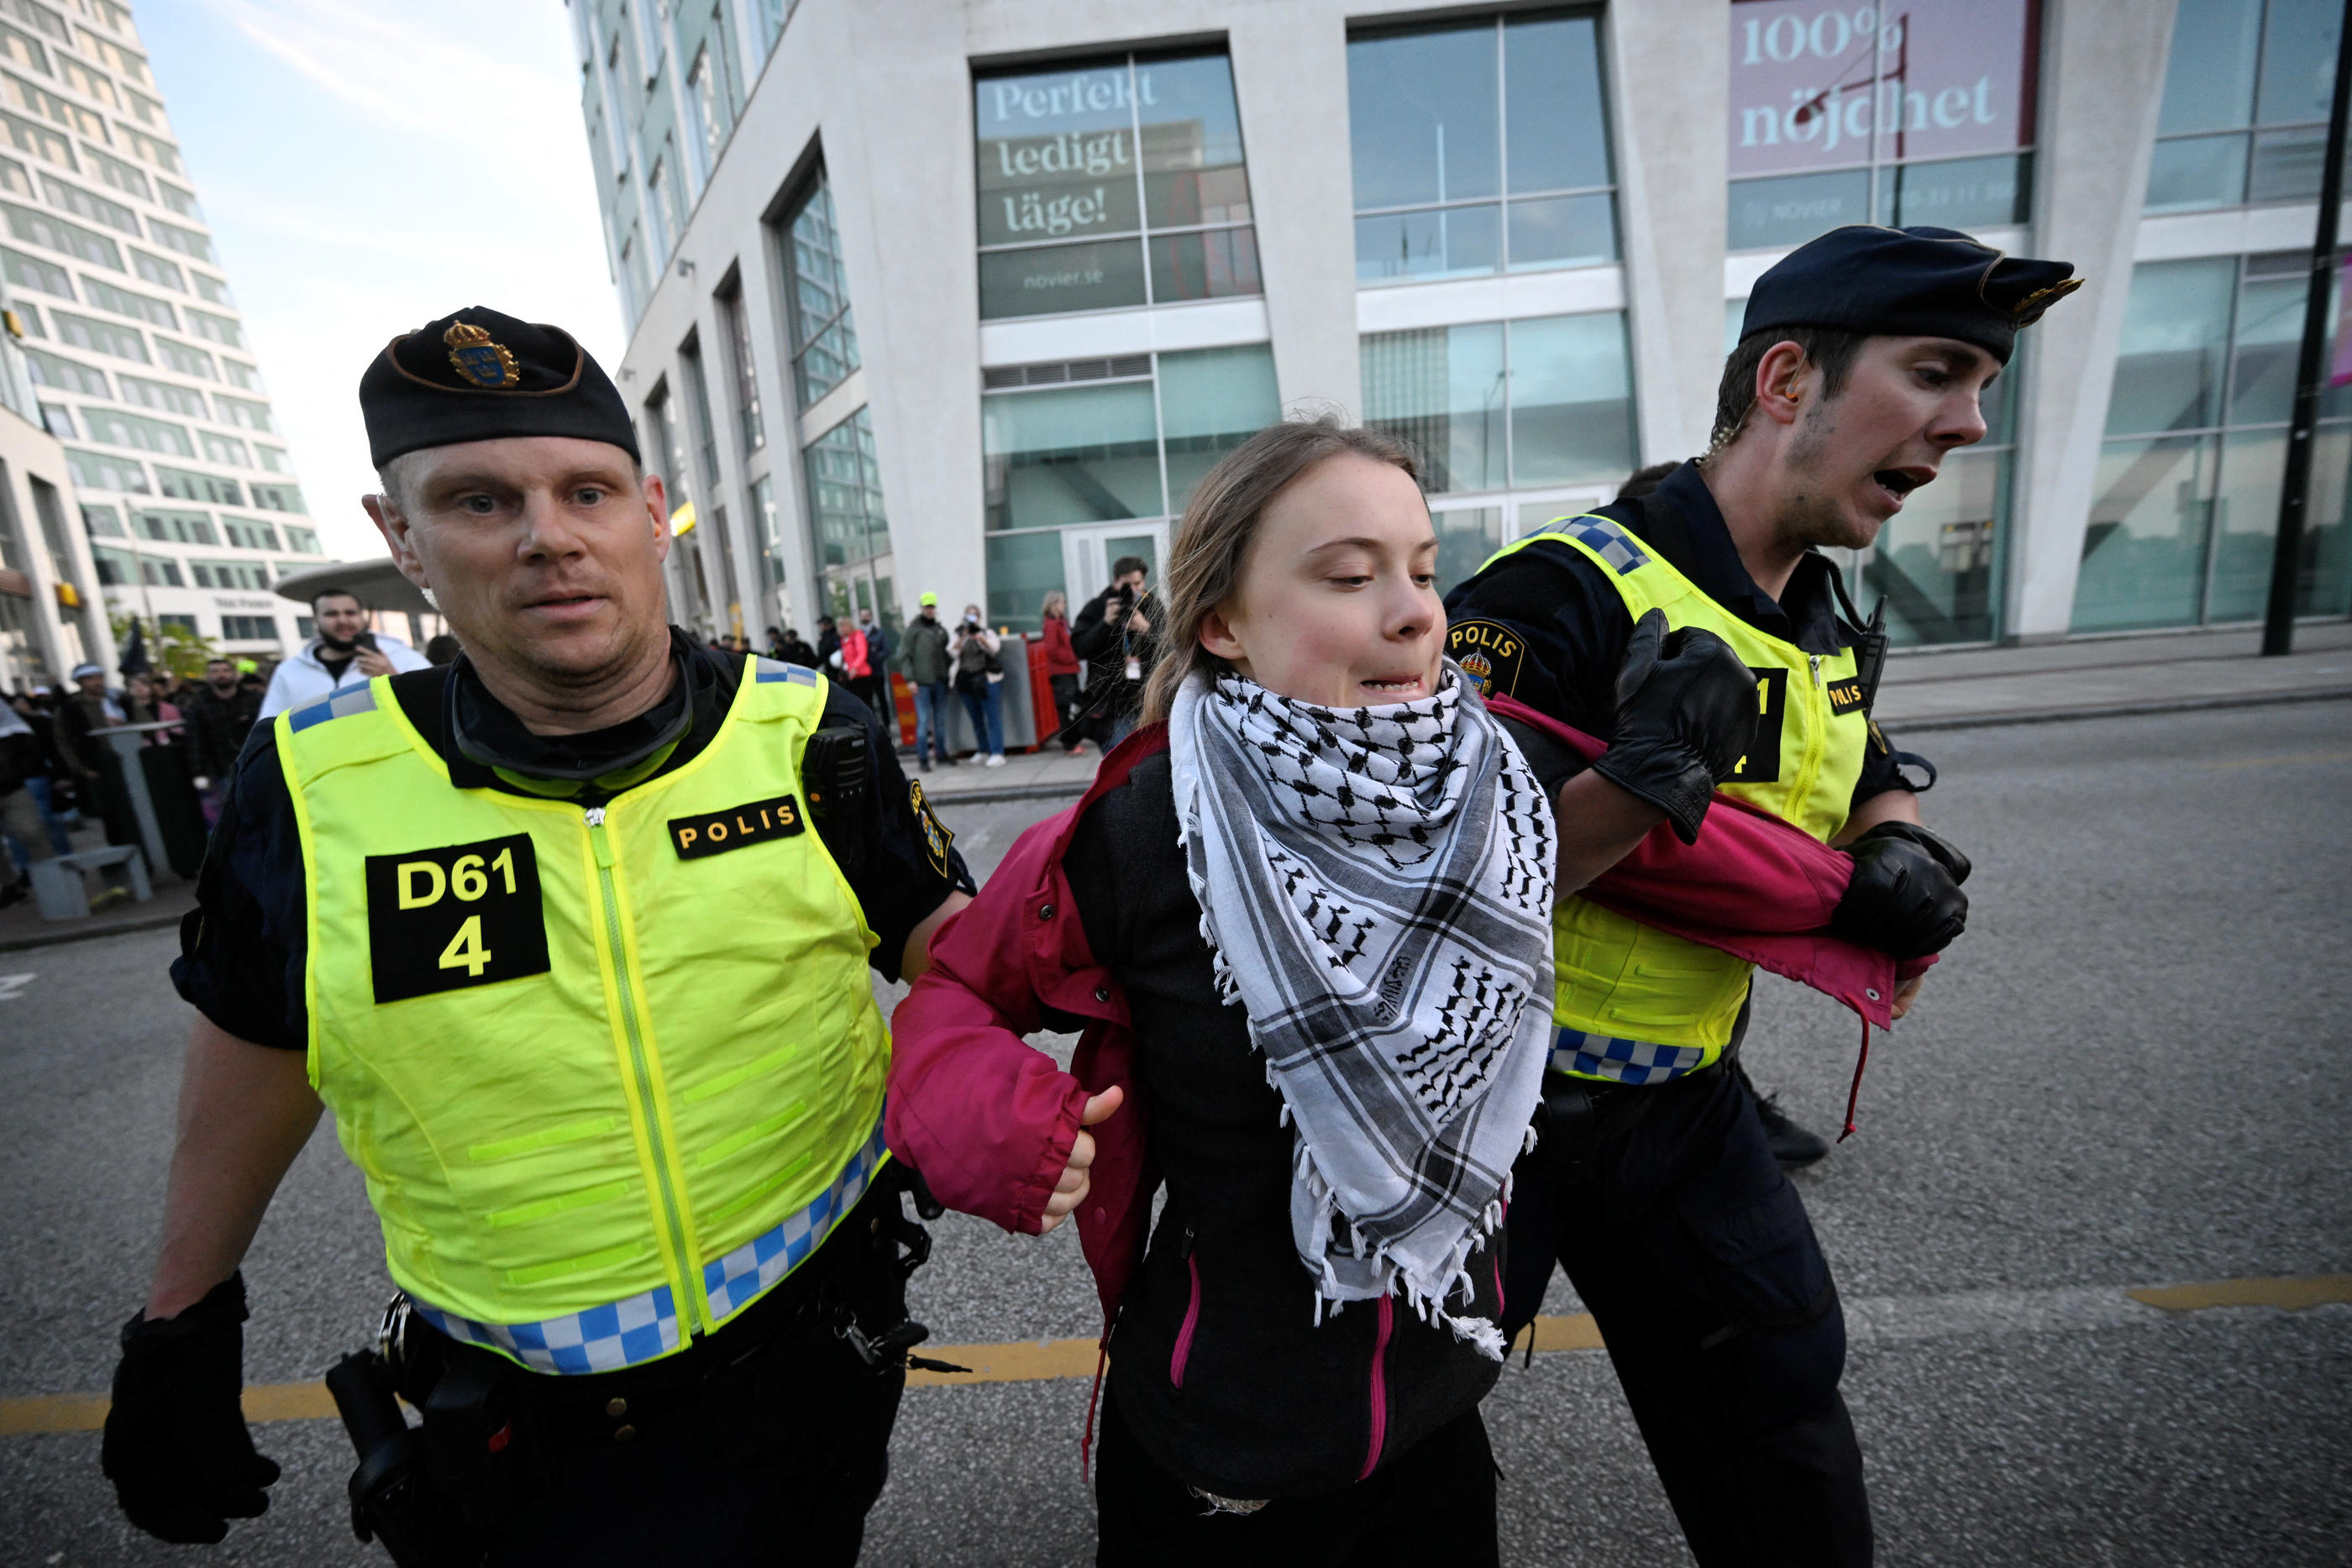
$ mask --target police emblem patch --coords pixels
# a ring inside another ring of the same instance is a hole
[[[510,350],[492,340],[487,329],[462,321],[453,324],[443,335],[450,361],[457,372],[478,387],[497,391],[517,384],[520,378],[518,363]]]
[[[909,803],[922,838],[927,856],[933,870],[944,879],[952,875],[949,853],[954,836],[937,818],[919,781],[908,780]]]
[[[1447,635],[1447,651],[1483,699],[1497,695],[1513,695],[1523,664],[1526,644],[1521,635],[1497,622],[1475,618],[1450,626]]]

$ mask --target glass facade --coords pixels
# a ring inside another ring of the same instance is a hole
[[[1357,278],[1365,284],[1606,263],[1619,256],[1612,162],[1595,18],[1586,16],[1516,16],[1357,35],[1348,44]]]
[[[1619,480],[1633,466],[1634,428],[1625,325],[1622,313],[1605,312],[1369,334],[1360,340],[1365,423],[1409,441],[1423,456],[1425,488],[1435,494]]]
[[[999,319],[1259,294],[1261,287],[1239,117],[1228,60],[1223,52],[1170,56],[1129,56],[1076,64],[1048,71],[982,76],[974,81],[981,317]]]
[[[869,413],[864,407],[810,444],[803,453],[814,559],[823,583],[821,612],[841,617],[871,607],[885,622],[896,625],[898,615],[890,563],[890,541]]]
[[[1199,480],[1227,450],[1281,416],[1271,353],[1264,343],[1234,347],[992,370],[982,406],[990,618],[993,623],[1034,629],[1044,593],[1061,589],[1080,601],[1100,584],[1072,582],[1066,530],[1082,529],[1090,539],[1157,540],[1163,520],[1179,515]],[[1129,535],[1098,526],[1148,523]],[[1158,545],[1111,551],[1150,556]]]
[[[1969,231],[2025,222],[2029,214],[2039,9],[2036,0],[1916,0],[1902,9],[1800,0],[1737,0],[1730,5],[1729,249],[1792,248],[1832,227],[1853,224],[1933,225]]]
[[[782,222],[782,254],[792,366],[798,406],[803,413],[860,367],[861,362],[828,182],[821,168],[811,185],[793,204]]]
[[[2313,201],[2319,193],[2342,11],[2336,0],[2179,0],[2145,205],[2153,214],[2273,202]]]
[[[2116,631],[2257,620],[2266,604],[2308,274],[2304,253],[2146,263],[2135,268],[2093,509],[2084,540],[2073,614],[2074,632]],[[2347,518],[2347,470],[2352,467],[2352,388],[2336,388],[2323,401],[2296,608],[2301,613],[2340,614],[2352,608],[2352,518]]]

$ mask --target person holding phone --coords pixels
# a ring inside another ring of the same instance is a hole
[[[399,638],[368,630],[369,610],[354,591],[332,587],[319,591],[312,598],[313,637],[301,650],[280,664],[272,677],[258,716],[263,722],[284,711],[349,687],[362,686],[372,678],[431,667],[429,661]]]

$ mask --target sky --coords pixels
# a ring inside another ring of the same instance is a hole
[[[605,366],[616,364],[625,337],[602,240],[566,6],[559,0],[137,0],[135,17],[328,554],[355,561],[386,553],[357,497],[376,488],[355,396],[361,372],[390,338],[467,304],[564,326]]]

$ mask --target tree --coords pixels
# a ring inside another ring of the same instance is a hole
[[[150,621],[127,613],[117,613],[109,617],[118,650],[127,644],[134,624],[142,630],[150,662],[159,673],[168,673],[190,680],[202,680],[208,661],[221,656],[215,643],[182,621],[171,619]]]

